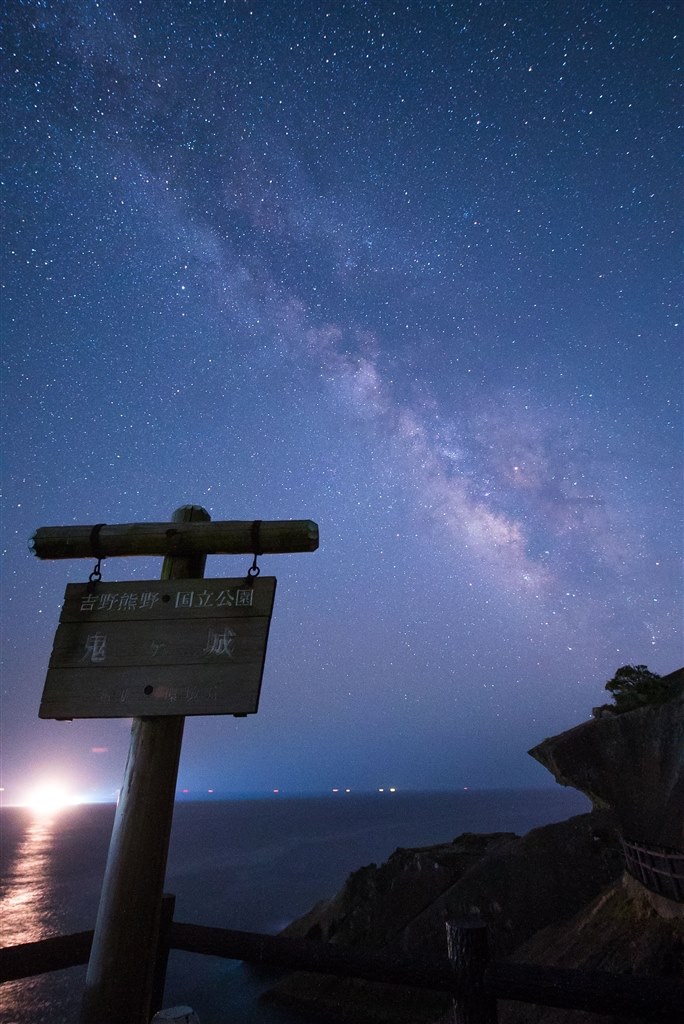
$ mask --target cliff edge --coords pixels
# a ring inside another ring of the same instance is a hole
[[[595,808],[610,808],[615,816],[623,837],[664,847],[684,848],[684,668],[664,678],[681,682],[682,692],[671,701],[593,720],[545,740],[529,751],[530,755],[546,767],[560,784],[578,789],[590,798]]]

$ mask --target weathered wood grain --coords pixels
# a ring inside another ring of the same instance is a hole
[[[92,558],[97,554],[104,558],[119,556],[145,556],[156,555],[185,557],[212,554],[251,554],[255,548],[253,528],[254,521],[235,521],[152,523],[138,523],[101,526],[97,538],[97,553],[93,549],[91,538],[93,525],[40,527],[28,543],[34,554],[41,559]],[[318,549],[319,537],[317,524],[309,520],[261,521],[258,533],[258,549],[262,554],[309,552]]]
[[[142,676],[139,668],[106,669],[98,673],[96,684],[92,682],[93,674],[85,670],[53,670],[49,672],[39,714],[42,719],[120,718],[162,716],[237,715],[255,714],[258,710],[262,677],[262,663],[252,666],[210,666],[203,669],[200,676],[190,674],[185,666],[151,669]]]
[[[254,714],[258,708],[276,581],[272,576],[246,583],[245,579],[158,581],[103,586],[68,585],[65,605],[55,637],[39,713],[39,717],[61,719],[163,715]]]

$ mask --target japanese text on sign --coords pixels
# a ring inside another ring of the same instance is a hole
[[[116,582],[104,585],[68,584],[47,673],[40,713],[41,718],[147,717],[163,715],[252,714],[257,711],[276,582],[274,578],[194,579]]]
[[[252,588],[243,589],[230,589],[213,592],[207,589],[200,591],[190,590],[177,592],[174,596],[173,608],[181,610],[192,608],[232,608],[252,607],[254,592]],[[117,611],[122,612],[151,609],[161,601],[160,593],[153,592],[127,592],[119,593],[103,592],[83,595],[80,605],[80,611]]]

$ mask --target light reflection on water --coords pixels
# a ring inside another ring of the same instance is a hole
[[[2,879],[0,886],[0,945],[9,946],[92,927],[111,821],[111,809],[72,807],[50,812],[17,808],[3,808],[0,824]],[[85,965],[48,973],[0,985],[0,1024],[71,1024],[77,1020],[85,976]],[[92,818],[92,828],[84,827]]]
[[[25,833],[18,845],[6,873],[0,905],[0,940],[3,945],[13,945],[39,940],[57,931],[49,880],[53,877],[52,866],[58,815],[36,814],[28,819]]]

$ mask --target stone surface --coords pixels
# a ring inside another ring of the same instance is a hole
[[[608,887],[595,899],[569,920],[543,929],[516,950],[511,959],[518,962],[657,977],[684,978],[684,919],[667,919],[656,912],[643,888],[618,881]],[[624,1017],[595,1015],[577,1011],[562,1011],[520,1003],[500,1002],[499,1007],[500,1024],[593,1024],[599,1019],[607,1024],[622,1024]],[[638,1019],[632,1019],[630,1024],[639,1024]]]
[[[567,920],[622,874],[623,863],[613,819],[609,812],[597,811],[536,829],[510,843],[488,852],[424,911],[404,928],[396,945],[407,953],[423,951],[443,956],[445,947],[444,920],[475,916],[481,918],[490,928],[490,944],[495,957],[505,956],[538,931],[552,923]]]
[[[589,721],[559,735],[545,740],[528,753],[547,768],[561,785],[573,787],[588,795],[595,808],[611,808],[625,838],[684,850],[684,694],[667,703]],[[684,670],[679,670],[678,674],[684,679]]]
[[[510,833],[460,836],[450,844],[416,850],[398,850],[381,868],[372,865],[352,874],[339,894],[289,926],[286,934],[332,941],[342,945],[443,958],[446,954],[445,920],[479,915],[488,923],[494,956],[505,955],[540,929],[560,919],[568,919],[622,873],[622,864],[614,822],[608,812],[594,812],[533,830],[522,838]],[[313,1007],[332,1021],[353,1021],[357,1024],[433,1024],[448,1008],[449,1000],[445,995],[405,990],[398,987],[300,973],[284,979],[271,994],[281,1002],[300,1007]]]
[[[398,848],[382,866],[371,864],[351,874],[340,892],[331,900],[320,903],[310,912],[287,927],[282,934],[372,949],[381,949],[400,936],[405,928],[423,913],[447,890],[466,874],[487,854],[503,848],[519,838],[513,833],[496,833],[484,835],[465,833],[450,843],[417,849]]]

